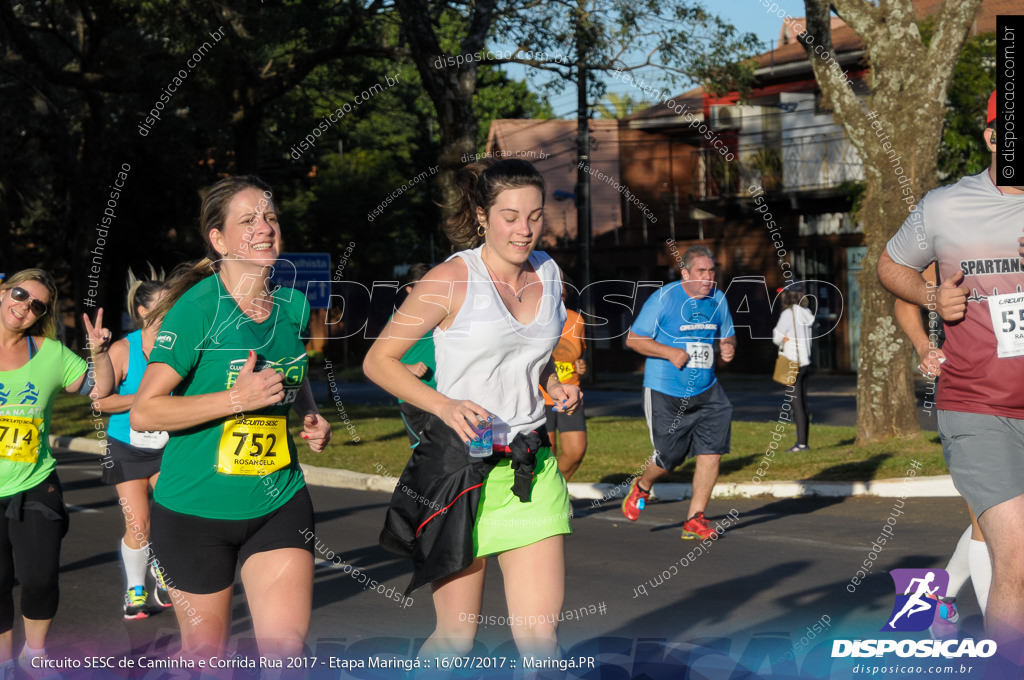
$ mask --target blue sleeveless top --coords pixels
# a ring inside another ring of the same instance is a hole
[[[141,330],[136,330],[125,337],[129,343],[129,359],[127,372],[124,380],[119,387],[118,393],[122,395],[132,395],[136,393],[148,363],[143,351],[142,345]],[[109,417],[108,430],[108,437],[115,439],[123,443],[130,443],[129,411],[113,414]]]

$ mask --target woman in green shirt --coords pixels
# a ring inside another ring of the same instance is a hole
[[[303,437],[314,451],[322,450],[330,438],[330,425],[317,411],[307,377],[307,361],[302,338],[310,310],[303,294],[288,287],[273,290],[268,278],[281,250],[281,230],[269,187],[256,177],[246,176],[221,179],[205,194],[201,214],[201,229],[208,248],[208,257],[175,277],[153,314],[166,313],[129,416],[135,430],[165,430],[170,433],[154,494],[150,533],[157,560],[155,565],[170,590],[182,637],[183,653],[194,656],[216,654],[225,648],[230,630],[232,587],[238,562],[261,655],[278,657],[301,655],[312,611],[313,550],[302,534],[313,527],[312,507],[286,423],[292,407],[305,419]]]
[[[89,370],[86,362],[56,340],[57,289],[53,278],[42,269],[27,269],[10,276],[0,287],[0,547],[0,677],[14,677],[12,644],[14,615],[13,591],[15,575],[21,586],[21,609],[25,630],[25,644],[18,662],[30,675],[41,666],[32,663],[33,657],[45,657],[45,639],[59,601],[58,577],[61,541],[69,524],[55,463],[48,439],[54,399],[60,390],[89,393],[94,400],[109,395],[113,385],[113,372],[106,352],[111,333],[102,327],[102,309],[97,311],[95,327],[83,317],[95,370]],[[103,426],[94,408],[95,421]]]

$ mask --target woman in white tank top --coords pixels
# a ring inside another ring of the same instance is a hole
[[[444,224],[457,253],[421,279],[367,355],[363,365],[366,376],[401,399],[437,417],[465,443],[473,438],[478,420],[492,418],[495,449],[539,428],[545,423],[544,402],[537,386],[542,383],[555,402],[571,413],[580,401],[579,388],[559,383],[551,353],[558,342],[565,318],[558,267],[546,254],[534,252],[543,225],[544,183],[540,173],[527,161],[512,159],[490,164],[478,163],[463,169],[458,179],[461,192],[456,214]],[[569,533],[570,508],[565,484],[548,447],[538,451],[528,502],[522,502],[509,490],[513,476],[507,458],[493,467],[483,482],[473,530],[472,564],[458,572],[431,582],[438,626],[419,652],[420,657],[464,655],[472,649],[481,610],[487,555],[496,555],[503,574],[513,635],[522,656],[551,657],[558,655],[557,623],[564,596],[563,535]],[[410,346],[432,328],[435,339],[437,391],[415,378],[399,361]],[[467,452],[455,444],[443,455],[458,462]]]

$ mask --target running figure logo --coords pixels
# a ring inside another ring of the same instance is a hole
[[[924,631],[932,624],[939,597],[945,594],[949,581],[948,573],[943,569],[896,569],[889,572],[893,579],[896,593],[895,602],[889,620],[881,631]]]
[[[38,389],[31,382],[27,382],[25,389],[20,392],[16,397],[22,399],[21,404],[36,404],[39,393]]]

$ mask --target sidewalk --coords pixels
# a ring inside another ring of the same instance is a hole
[[[866,482],[778,481],[759,484],[747,483],[721,483],[715,486],[712,498],[766,496],[778,498],[794,498],[806,496],[834,497],[867,496],[895,498],[900,497],[959,497],[949,475],[910,478],[913,483],[904,486],[904,479],[888,479]],[[398,482],[397,478],[359,472],[301,464],[307,483],[318,486],[387,492],[391,493]],[[616,485],[608,483],[583,483],[569,482],[568,487],[571,498],[579,500],[603,501],[623,497],[628,487],[628,482]],[[99,440],[93,438],[49,436],[52,449],[62,448],[79,453],[102,456],[105,451]],[[685,499],[692,495],[692,484],[666,483],[657,485],[652,493],[653,497],[663,499]]]

